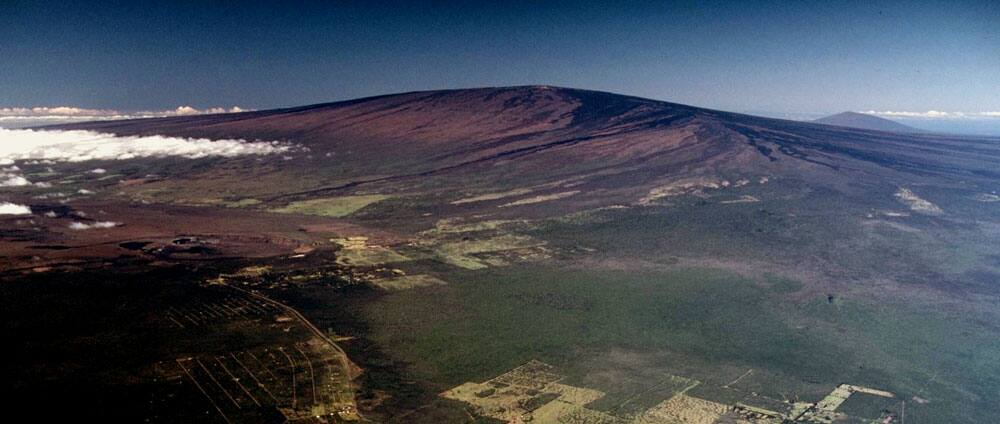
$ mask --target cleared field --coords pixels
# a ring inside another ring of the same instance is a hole
[[[701,424],[713,424],[730,409],[727,405],[687,396],[682,394],[670,398],[646,412],[636,420],[636,424],[678,423]]]
[[[408,261],[412,259],[407,257],[388,247],[368,244],[366,237],[351,237],[350,238],[336,239],[330,240],[335,244],[341,247],[337,255],[337,262],[345,265],[356,266],[370,266],[388,264]]]
[[[503,260],[504,252],[521,252],[525,258],[538,253],[536,249],[544,245],[545,243],[531,237],[511,234],[507,234],[484,239],[451,241],[444,242],[433,248],[438,258],[443,262],[462,268],[475,270],[486,268],[491,265],[502,265],[507,263]]]
[[[520,221],[502,220],[468,221],[461,219],[444,219],[436,222],[434,228],[421,232],[420,235],[428,237],[438,237],[450,234],[468,233],[497,230],[506,225],[524,223]]]
[[[556,383],[564,377],[555,373],[552,366],[538,361],[529,362],[483,383],[466,383],[445,392],[440,396],[469,403],[474,406],[479,414],[510,423],[537,422],[544,423],[572,422],[576,423],[589,422],[600,422],[615,423],[619,421],[616,417],[586,408],[587,404],[604,396],[602,392],[585,388],[575,387]]]
[[[655,382],[651,389],[636,394],[608,411],[600,409],[601,401],[609,397],[602,391],[565,384],[565,379],[553,366],[534,360],[481,383],[468,382],[441,393],[442,397],[468,403],[481,415],[509,423],[539,422],[546,423],[665,424],[713,424],[726,422],[740,424],[773,424],[797,422],[827,424],[838,422],[891,423],[900,416],[901,404],[897,402],[880,409],[867,409],[860,412],[866,415],[852,416],[836,409],[852,396],[872,396],[894,399],[893,393],[864,387],[842,384],[819,402],[798,402],[770,399],[751,392],[742,394],[743,401],[727,404],[691,396],[687,392],[703,383],[699,381],[671,375],[661,382]],[[649,407],[627,409],[622,407],[641,397],[657,398]]]

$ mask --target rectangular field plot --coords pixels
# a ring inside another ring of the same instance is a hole
[[[630,381],[618,391],[610,393],[598,400],[588,405],[589,408],[621,417],[636,417],[665,400],[698,386],[698,381],[670,375],[663,375],[653,379],[642,381]]]
[[[855,392],[838,406],[837,412],[845,415],[849,418],[844,421],[846,423],[851,423],[855,422],[868,424],[880,419],[892,414],[896,414],[901,411],[902,403],[900,399],[893,397],[882,396],[861,392]]]
[[[735,377],[733,381],[723,386],[707,385],[695,380],[674,375],[643,373],[643,378],[621,378],[621,373],[613,379],[619,383],[612,393],[566,384],[564,378],[552,366],[533,360],[485,382],[468,382],[441,393],[442,397],[465,402],[471,405],[478,414],[504,422],[642,424],[713,424],[722,423],[745,424],[774,424],[798,422],[827,424],[840,423],[896,423],[899,403],[894,394],[882,390],[846,384],[841,384],[820,400],[813,402],[794,401],[786,398],[778,399],[754,392],[744,392],[731,387],[753,374],[748,371]],[[712,386],[708,391],[699,388]]]

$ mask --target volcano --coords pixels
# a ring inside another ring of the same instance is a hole
[[[657,186],[678,178],[711,177],[726,174],[733,178],[767,175],[789,177],[865,196],[859,185],[875,189],[908,184],[968,185],[993,183],[1000,175],[994,166],[1000,154],[997,143],[982,138],[870,131],[756,117],[609,93],[543,86],[416,92],[278,110],[232,114],[71,124],[52,129],[82,129],[126,135],[163,135],[201,138],[293,141],[309,148],[312,158],[292,164],[268,163],[286,174],[298,175],[296,183],[261,187],[271,201],[287,201],[319,195],[357,191],[384,191],[433,192],[451,196],[512,187],[547,185],[539,193],[556,191],[569,180],[581,193],[554,203],[579,203],[583,207],[636,200]]]
[[[887,119],[871,115],[853,112],[843,112],[837,114],[828,116],[814,120],[813,122],[823,124],[844,127],[877,131],[908,133],[920,133],[925,131]]]
[[[542,85],[413,92],[283,109],[225,114],[79,123],[39,128],[104,149],[85,160],[39,148],[2,159],[3,201],[11,212],[0,217],[0,289],[11,306],[0,313],[6,339],[30,349],[4,369],[15,389],[5,395],[17,405],[49,402],[36,393],[56,393],[76,416],[101,416],[125,392],[132,401],[114,410],[128,421],[204,422],[281,422],[327,416],[376,422],[523,422],[680,422],[680,416],[710,422],[896,422],[902,411],[914,422],[993,422],[997,411],[1000,272],[1000,139],[914,132],[896,127],[854,128],[846,121],[802,122],[759,117],[602,92]],[[169,140],[171,148],[147,144],[142,156],[128,146]],[[80,356],[68,346],[101,353]],[[253,154],[226,154],[224,145]],[[59,304],[59,314],[35,313]]]

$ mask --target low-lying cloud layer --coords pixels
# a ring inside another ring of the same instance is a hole
[[[180,106],[173,110],[125,112],[107,109],[91,109],[65,106],[57,107],[6,107],[0,108],[0,125],[10,128],[17,127],[101,120],[113,120],[196,115],[207,114],[234,113],[245,112],[249,110],[234,106],[230,108],[216,107],[200,109],[189,106]]]
[[[18,160],[45,160],[57,162],[79,162],[91,160],[120,160],[138,158],[176,156],[193,159],[213,156],[228,157],[247,155],[264,155],[288,152],[294,148],[288,143],[268,142],[249,142],[244,140],[226,139],[218,140],[183,138],[159,136],[119,136],[111,134],[88,131],[55,131],[11,130],[0,128],[0,165],[9,165]]]
[[[209,157],[232,157],[248,155],[266,155],[284,153],[297,149],[294,145],[287,143],[237,140],[233,139],[212,140],[158,136],[125,136],[87,131],[55,131],[13,130],[0,128],[0,166],[6,166],[0,169],[0,187],[26,186],[32,183],[21,175],[15,161],[39,161],[43,163],[70,162],[80,162],[92,160],[123,160],[139,158],[178,157],[193,159]],[[95,174],[104,171],[95,169]]]

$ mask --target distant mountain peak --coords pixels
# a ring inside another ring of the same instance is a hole
[[[872,115],[855,112],[846,111],[840,113],[817,119],[812,122],[816,123],[844,127],[867,130],[907,133],[920,133],[925,131],[912,127],[887,119]]]

